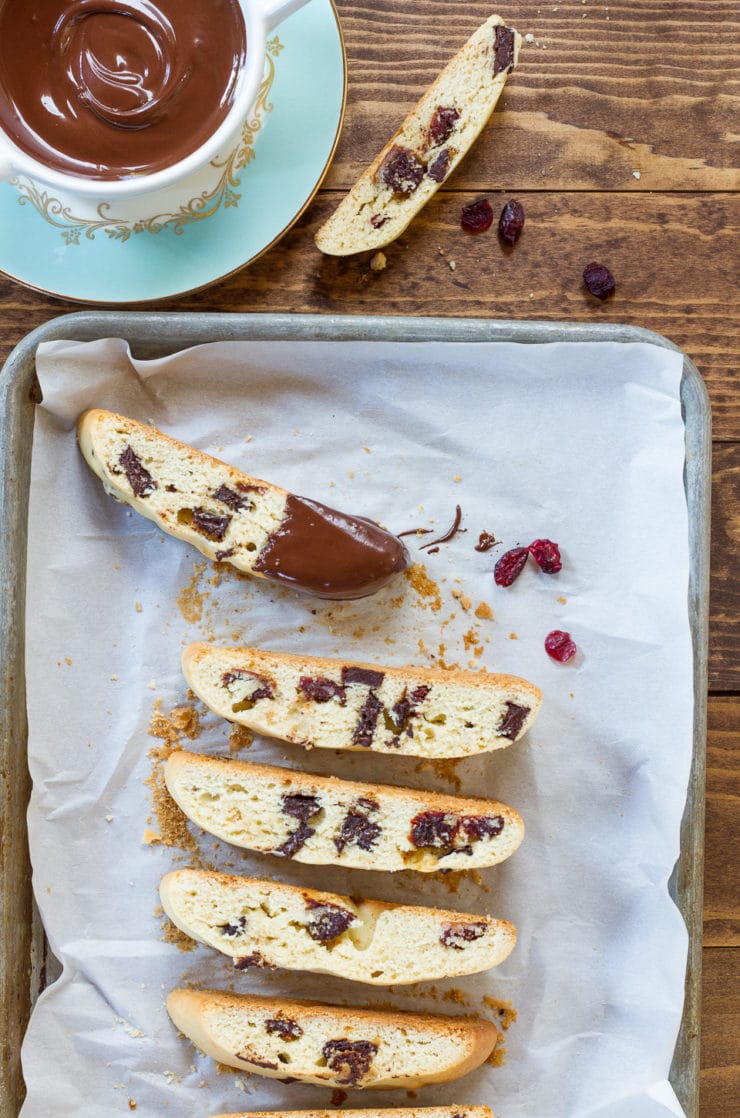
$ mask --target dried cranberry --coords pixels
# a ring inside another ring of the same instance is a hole
[[[309,899],[308,906],[312,911],[308,921],[307,928],[309,935],[319,943],[328,943],[336,939],[347,931],[356,921],[355,915],[350,911],[340,906],[332,904],[320,904]]]
[[[428,176],[436,183],[441,184],[446,177],[451,160],[450,149],[446,148],[441,151],[429,165],[427,171]]]
[[[495,816],[462,816],[461,825],[467,836],[474,840],[495,837],[503,831],[506,822],[501,815]]]
[[[256,951],[248,956],[240,957],[234,959],[234,967],[240,970],[244,970],[252,968],[265,969],[274,969],[271,964],[267,962],[259,952]]]
[[[343,686],[325,677],[314,677],[300,676],[298,688],[308,699],[318,703],[328,702],[332,699],[337,698],[343,707],[346,701],[346,694]]]
[[[583,273],[583,278],[588,291],[593,295],[601,299],[605,299],[615,292],[615,279],[609,270],[603,265],[593,262],[586,266]]]
[[[508,244],[512,246],[517,242],[524,226],[525,217],[523,208],[517,200],[510,200],[504,206],[499,219],[498,229],[500,237]]]
[[[497,74],[512,69],[514,65],[515,45],[514,31],[502,25],[498,25],[495,32],[494,43],[494,50],[493,73]]]
[[[383,160],[375,175],[376,181],[385,185],[395,192],[404,195],[410,195],[420,184],[424,176],[425,168],[413,152],[398,145],[394,145]]]
[[[353,1041],[343,1038],[328,1041],[323,1045],[322,1054],[326,1060],[327,1065],[336,1075],[338,1083],[352,1086],[356,1086],[366,1075],[378,1050],[378,1045],[371,1041],[360,1040]]]
[[[528,549],[542,571],[546,573],[558,573],[562,568],[562,562],[558,544],[548,539],[537,539],[530,544]]]
[[[444,925],[440,937],[440,942],[445,946],[462,951],[467,943],[472,942],[484,936],[488,925],[483,921],[477,921],[469,924],[460,923]]]
[[[484,232],[489,229],[493,222],[493,211],[489,201],[485,199],[480,199],[463,207],[461,215],[461,227],[467,232],[476,234]]]
[[[545,640],[545,649],[550,657],[560,663],[564,663],[570,660],[576,654],[577,648],[575,642],[571,638],[569,633],[558,630],[554,630],[548,634]]]
[[[411,820],[411,828],[409,836],[410,842],[418,848],[432,848],[450,850],[454,847],[454,843],[459,829],[459,820],[457,816],[435,811],[420,813]]]
[[[294,1020],[286,1016],[280,1015],[273,1019],[266,1019],[265,1024],[266,1032],[271,1035],[278,1035],[283,1039],[287,1041],[291,1041],[299,1039],[303,1034],[303,1030],[299,1024]]]
[[[459,110],[453,107],[446,107],[438,106],[430,121],[429,130],[429,141],[432,146],[437,146],[444,143],[450,136],[460,115]]]
[[[375,229],[379,229],[390,220],[389,216],[377,213],[370,216],[370,224]]]
[[[414,703],[420,703],[428,696],[432,689],[430,685],[420,685],[411,693],[411,698]]]
[[[518,547],[510,550],[500,557],[494,568],[494,579],[497,586],[509,587],[518,577],[525,566],[529,553],[528,547]]]

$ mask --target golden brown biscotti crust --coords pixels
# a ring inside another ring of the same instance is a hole
[[[288,1064],[290,1076],[302,1082],[334,1087],[349,1086],[364,1089],[411,1088],[454,1080],[479,1067],[490,1055],[498,1040],[497,1030],[491,1022],[478,1018],[381,1011],[331,1006],[313,1002],[234,994],[225,991],[175,989],[167,999],[167,1010],[175,1025],[205,1054],[226,1065],[270,1078],[285,1079]]]
[[[379,249],[394,241],[459,164],[485,126],[501,94],[509,73],[517,63],[522,36],[507,26],[499,15],[493,15],[472,34],[463,47],[451,60],[408,115],[392,138],[357,181],[332,215],[316,233],[315,240],[320,251],[332,255],[343,255]],[[385,182],[389,160],[396,161],[390,179],[398,183],[395,191]],[[431,122],[436,119],[440,121],[439,131]]]

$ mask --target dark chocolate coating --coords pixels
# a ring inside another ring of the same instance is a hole
[[[289,494],[283,519],[278,529],[270,535],[254,565],[254,569],[268,578],[328,599],[354,599],[372,594],[409,565],[410,558],[403,542],[369,519],[348,515],[306,498]]]

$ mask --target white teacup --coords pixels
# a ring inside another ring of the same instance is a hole
[[[191,220],[199,220],[217,209],[219,189],[232,184],[239,154],[259,124],[252,116],[264,76],[268,34],[285,18],[306,4],[309,0],[238,0],[244,18],[247,44],[245,59],[238,76],[231,105],[226,116],[206,141],[193,152],[163,169],[119,178],[102,179],[73,174],[46,165],[17,146],[0,127],[0,180],[11,179],[40,211],[63,215],[71,220],[100,227],[118,227],[125,238],[127,232],[143,224],[155,233],[168,224],[180,229]]]

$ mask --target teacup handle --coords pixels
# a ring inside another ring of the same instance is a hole
[[[14,169],[11,157],[10,149],[5,146],[0,139],[0,181],[10,178],[13,173]]]
[[[306,4],[309,0],[262,0],[261,6],[267,32],[271,31],[286,18],[294,12]]]

